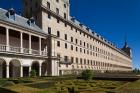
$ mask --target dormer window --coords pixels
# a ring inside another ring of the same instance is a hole
[[[83,24],[82,23],[78,24],[82,27],[83,27]]]
[[[86,30],[89,31],[89,27],[87,27]]]
[[[75,21],[75,17],[72,17],[71,19],[74,23]]]
[[[95,32],[92,32],[93,35],[95,35]]]
[[[30,26],[34,26],[35,25],[35,21],[34,17],[32,17],[27,21],[29,25]]]
[[[15,20],[15,10],[12,8],[10,8],[7,13],[8,18],[14,20]]]

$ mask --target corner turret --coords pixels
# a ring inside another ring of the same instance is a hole
[[[132,58],[132,54],[131,49],[128,45],[126,41],[125,40],[125,44],[124,47],[120,50],[122,50],[131,58]]]

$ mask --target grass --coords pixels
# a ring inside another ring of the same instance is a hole
[[[80,93],[140,93],[139,91],[140,89],[140,80],[133,82],[120,81],[102,80],[95,80],[87,81],[79,79],[74,78],[76,77],[62,76],[64,77],[44,77],[28,78],[10,79],[0,79],[0,93],[68,93],[68,89],[73,87]],[[131,92],[134,91],[136,92]]]

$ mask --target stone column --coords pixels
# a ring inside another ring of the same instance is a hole
[[[9,30],[10,29],[6,28],[6,51],[9,51]]]
[[[29,54],[32,54],[31,42],[31,35],[29,33]]]
[[[9,78],[9,65],[6,65],[6,78]]]
[[[39,67],[39,76],[41,76],[41,64]]]
[[[23,53],[23,34],[24,33],[20,32],[20,45],[21,51],[19,52]]]
[[[41,37],[39,37],[39,52],[40,56],[42,54],[41,51],[42,53],[41,46]]]
[[[21,66],[20,71],[20,77],[23,77],[23,66]]]

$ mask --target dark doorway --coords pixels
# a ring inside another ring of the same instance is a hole
[[[36,61],[32,63],[32,65],[31,69],[36,71],[36,75],[39,76],[39,63]]]
[[[29,77],[29,67],[23,67],[23,77]]]
[[[0,78],[6,78],[6,62],[2,59],[0,59]]]

